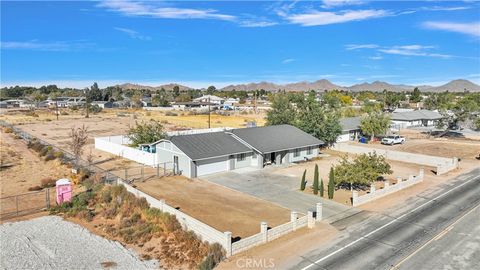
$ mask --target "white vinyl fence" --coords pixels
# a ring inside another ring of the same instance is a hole
[[[399,178],[396,184],[390,185],[389,181],[387,180],[383,189],[376,190],[374,185],[371,186],[370,193],[365,194],[359,197],[357,191],[353,191],[352,198],[352,205],[355,207],[372,201],[378,199],[387,195],[401,190],[409,187],[418,183],[422,182],[424,178],[424,170],[420,169],[418,176],[410,175],[408,179],[403,180]]]
[[[95,137],[95,148],[112,154],[126,158],[145,165],[154,167],[159,164],[157,155],[155,153],[151,153],[134,148],[127,145],[131,143],[129,138],[125,136],[110,136],[106,137]]]

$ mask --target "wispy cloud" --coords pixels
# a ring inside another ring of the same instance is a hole
[[[480,37],[480,22],[462,23],[449,22],[427,21],[422,24],[423,27],[429,29],[440,30],[459,33],[469,35],[476,37]]]
[[[349,10],[337,12],[332,12],[310,11],[306,13],[291,14],[291,15],[286,14],[284,18],[291,23],[300,25],[305,26],[316,26],[334,24],[343,23],[353,21],[360,21],[369,19],[378,18],[384,17],[392,15],[389,11],[383,10],[376,10],[370,9],[368,10]]]
[[[220,13],[216,10],[212,9],[205,9],[183,8],[160,6],[160,7],[152,5],[153,2],[146,3],[138,1],[114,0],[103,0],[97,6],[109,9],[109,10],[120,13],[127,16],[142,16],[158,18],[173,19],[213,19],[231,21],[236,20],[235,16]]]
[[[379,49],[378,51],[383,53],[390,54],[408,56],[423,56],[428,57],[447,58],[451,58],[455,56],[451,55],[445,54],[432,53],[428,51],[433,48],[435,48],[433,46],[411,45],[405,45],[403,46],[395,46],[388,48]]]
[[[380,47],[378,46],[380,45],[372,44],[349,44],[345,45],[346,50],[350,50],[365,49],[372,49]]]
[[[322,3],[323,3],[321,7],[324,8],[332,8],[341,6],[352,5],[359,5],[364,4],[368,1],[362,0],[323,0]]]
[[[409,56],[422,56],[426,57],[449,58],[455,57],[456,56],[445,54],[433,53],[429,50],[435,49],[437,47],[428,45],[429,46],[416,44],[410,45],[385,46],[381,46],[374,44],[349,44],[345,46],[345,50],[351,50],[372,49],[376,50],[378,53],[398,55]],[[372,60],[379,60],[384,58],[380,55],[375,56],[367,57]]]
[[[279,24],[276,22],[264,20],[243,20],[239,22],[239,25],[242,27],[268,27],[273,26]]]
[[[290,58],[282,60],[282,64],[286,64],[296,61],[296,59]]]
[[[41,42],[37,40],[32,40],[28,41],[1,41],[0,46],[3,49],[31,50],[44,51],[75,51],[85,49],[92,48],[96,45],[94,43],[82,41],[61,41],[45,42]]]
[[[146,41],[151,40],[151,37],[149,36],[142,35],[138,32],[134,30],[126,28],[118,27],[114,27],[114,29],[123,33],[127,34],[130,38],[135,39],[144,40]]]

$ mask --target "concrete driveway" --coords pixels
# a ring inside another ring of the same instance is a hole
[[[276,204],[294,211],[305,213],[310,210],[315,211],[316,202],[323,202],[323,218],[329,223],[360,212],[360,210],[312,195],[303,193],[298,191],[299,179],[290,176],[275,174],[275,168],[267,168],[261,170],[243,169],[227,172],[203,176],[202,179],[239,191]]]

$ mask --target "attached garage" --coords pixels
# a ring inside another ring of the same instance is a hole
[[[195,161],[196,165],[196,172],[197,176],[199,176],[216,173],[227,171],[229,170],[229,162],[228,157],[219,157],[221,158],[216,158],[203,160]]]

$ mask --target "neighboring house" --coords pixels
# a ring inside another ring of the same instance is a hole
[[[342,134],[337,137],[337,142],[355,141],[356,140],[362,135],[360,125],[361,121],[361,117],[348,117],[350,118],[346,118],[340,119],[340,124],[342,128]]]
[[[141,100],[142,107],[151,107],[152,105],[152,101],[151,97],[143,97]]]
[[[395,112],[391,114],[391,118],[392,128],[397,129],[411,127],[432,127],[436,125],[443,117],[440,113],[436,111],[426,110],[415,110],[413,111]]]
[[[113,108],[114,106],[113,102],[109,101],[94,101],[90,104],[95,105],[96,105],[103,109],[108,108]]]
[[[202,102],[176,102],[172,104],[173,109],[180,110],[208,110],[209,106],[210,106],[211,111],[212,110],[216,109],[218,105],[216,103]]]
[[[66,103],[66,107],[79,107],[84,106],[86,102],[86,98],[84,97],[69,97]],[[60,105],[59,106],[60,108]]]
[[[301,161],[317,157],[319,148],[323,142],[293,126],[287,125],[236,129],[213,132],[170,136],[149,146],[150,148],[154,146],[159,162],[173,162],[175,171],[191,178],[209,174],[223,172],[239,168],[250,167],[262,168],[267,165],[274,164],[278,165]]]
[[[208,103],[213,103],[215,104],[220,105],[224,104],[225,100],[226,99],[217,96],[211,95],[204,95],[201,97],[197,98],[193,100],[193,102]]]

